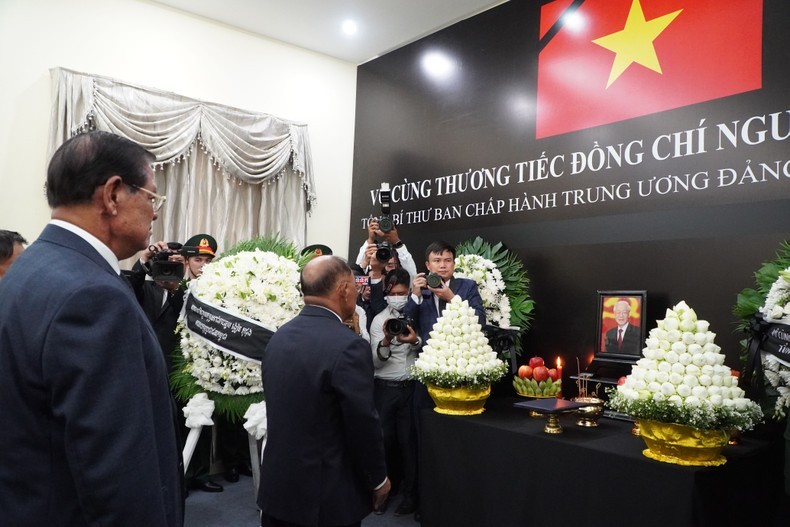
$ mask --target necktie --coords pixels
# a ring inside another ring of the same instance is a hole
[[[622,347],[622,335],[623,331],[624,330],[620,329],[618,331],[618,337],[617,341],[618,345],[618,349]]]
[[[437,297],[438,316],[442,316],[443,311],[446,309],[447,303],[446,301]],[[449,287],[449,281],[447,282],[443,282],[443,287]]]

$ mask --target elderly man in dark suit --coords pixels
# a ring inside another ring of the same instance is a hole
[[[631,306],[629,302],[624,300],[619,300],[613,308],[613,314],[617,325],[606,332],[605,347],[603,352],[633,355],[640,355],[640,338],[641,332],[640,327],[630,323],[630,316]]]
[[[147,247],[151,224],[164,197],[157,195],[151,168],[153,157],[138,144],[105,132],[91,132],[70,138],[55,153],[49,165],[46,188],[52,219],[40,236],[19,258],[0,284],[0,421],[5,426],[0,441],[0,523],[7,525],[90,525],[179,526],[183,524],[183,472],[176,440],[174,406],[168,389],[165,363],[155,335],[126,281],[120,276],[119,261]]]
[[[342,323],[353,316],[357,296],[353,274],[346,262],[334,256],[319,256],[310,261],[302,271],[301,286],[306,306],[296,318],[282,326],[271,339],[262,357],[262,377],[268,417],[268,439],[263,453],[258,503],[262,511],[262,526],[267,527],[302,526],[359,526],[363,518],[385,501],[390,489],[385,463],[382,434],[378,415],[374,405],[373,367],[369,344]]]

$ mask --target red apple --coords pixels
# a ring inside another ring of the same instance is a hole
[[[552,381],[557,381],[559,377],[558,370],[554,368],[552,368],[548,370],[548,374]]]
[[[533,368],[527,365],[523,365],[519,367],[518,372],[518,376],[523,379],[527,378],[531,378],[533,373]]]
[[[537,367],[533,368],[533,377],[535,381],[540,382],[546,380],[549,376],[549,369],[542,365]]]
[[[618,379],[617,384],[618,386],[623,385],[626,381],[626,376],[622,376]]]
[[[529,359],[529,366],[534,369],[537,367],[544,366],[544,362],[543,358],[536,356]]]

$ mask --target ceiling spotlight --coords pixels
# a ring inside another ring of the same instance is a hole
[[[356,34],[358,29],[357,25],[355,21],[348,19],[350,20],[345,20],[342,24],[342,30],[346,35],[351,36]]]

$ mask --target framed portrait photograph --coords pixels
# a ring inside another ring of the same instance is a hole
[[[596,356],[616,358],[639,358],[646,338],[645,315],[646,291],[598,291]]]

